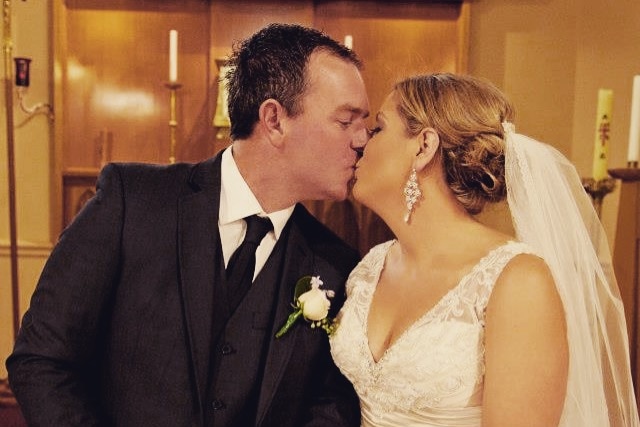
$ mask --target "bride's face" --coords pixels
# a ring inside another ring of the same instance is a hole
[[[386,99],[376,116],[375,126],[370,130],[370,138],[365,147],[362,158],[356,163],[355,180],[353,194],[356,199],[384,218],[387,212],[392,215],[404,209],[404,201],[403,188],[410,172],[415,154],[410,151],[412,146],[409,142],[413,139],[407,135],[404,122],[398,112],[396,96],[392,92]]]

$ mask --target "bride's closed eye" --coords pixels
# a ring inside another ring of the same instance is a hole
[[[377,126],[376,127],[367,129],[367,131],[369,138],[373,137],[374,136],[382,130],[381,127]]]

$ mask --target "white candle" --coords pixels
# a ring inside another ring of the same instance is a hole
[[[608,148],[610,137],[610,128],[612,112],[612,100],[613,94],[612,90],[606,89],[600,89],[598,93],[597,120],[596,119],[595,139],[593,165],[593,178],[598,181],[608,177],[607,166]]]
[[[353,47],[353,39],[352,35],[346,35],[344,41],[344,46],[348,48],[348,49],[352,49]]]
[[[170,30],[169,35],[169,82],[173,83],[177,82],[178,74],[178,32],[175,30]]]
[[[629,134],[628,157],[628,162],[638,162],[640,151],[640,75],[636,75],[633,80],[632,99],[631,107],[630,126]]]

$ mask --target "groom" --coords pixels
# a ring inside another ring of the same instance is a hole
[[[30,426],[292,426],[359,426],[358,398],[331,360],[326,332],[300,319],[283,337],[274,337],[291,312],[296,281],[305,275],[320,276],[324,289],[336,291],[329,316],[335,316],[343,301],[345,277],[358,260],[357,254],[312,217],[298,202],[317,199],[345,199],[357,152],[366,142],[365,118],[368,114],[368,101],[355,54],[318,31],[295,25],[271,24],[240,44],[230,60],[234,70],[228,77],[232,146],[203,163],[162,166],[111,164],[104,168],[98,180],[97,193],[62,235],[42,273],[7,366],[12,387]],[[250,287],[245,292],[230,272],[232,255],[243,239],[252,214],[268,218],[265,237],[256,237],[255,267],[248,267]]]

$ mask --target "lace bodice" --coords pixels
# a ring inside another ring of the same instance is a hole
[[[374,247],[351,273],[347,283],[347,300],[338,317],[339,327],[331,338],[331,352],[336,363],[343,373],[353,384],[360,398],[364,426],[480,426],[484,361],[484,314],[493,286],[504,267],[516,254],[532,252],[525,244],[511,241],[493,250],[479,261],[470,272],[433,307],[409,327],[376,362],[369,348],[367,336],[367,321],[370,305],[389,249],[395,241],[389,241]]]

